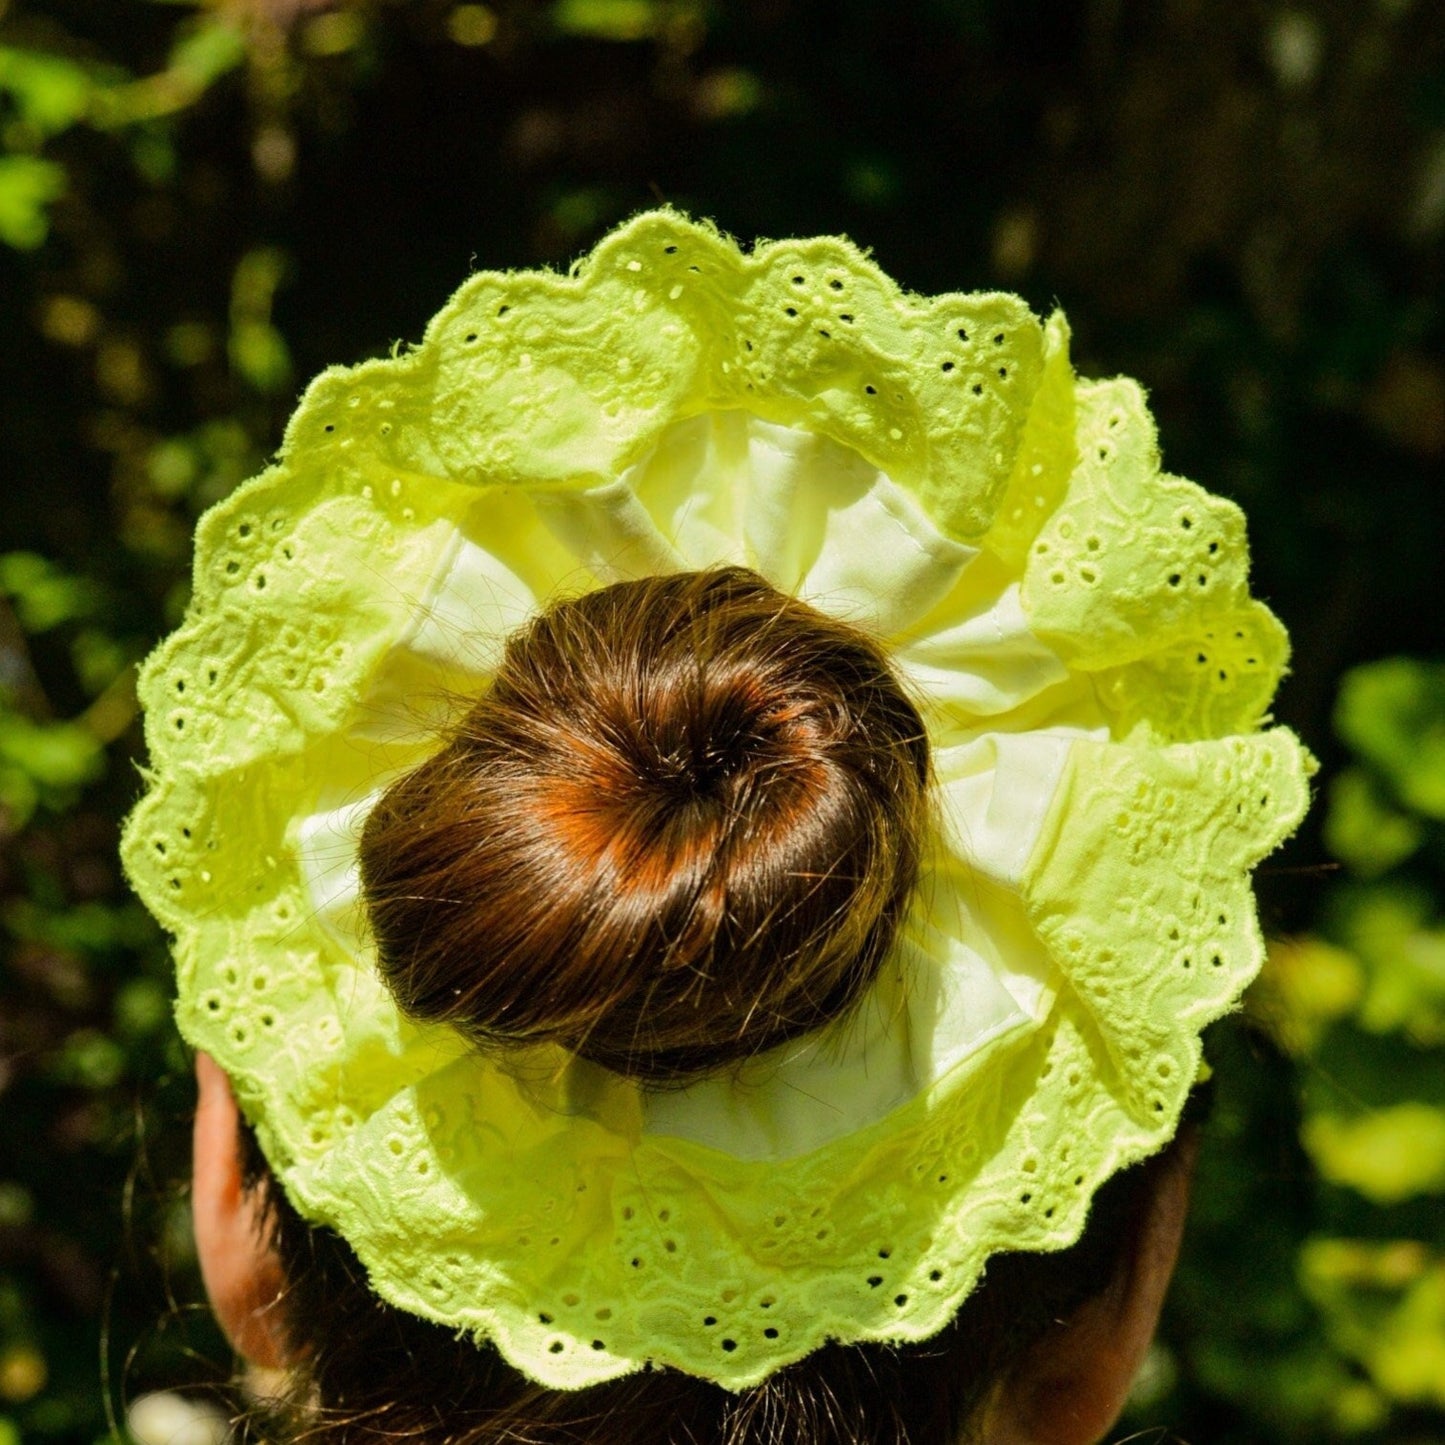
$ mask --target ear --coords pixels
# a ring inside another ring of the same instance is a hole
[[[1115,1423],[1154,1335],[1181,1241],[1198,1147],[1198,1131],[1191,1129],[1151,1166],[1156,1174],[1132,1243],[1106,1290],[1085,1302],[1066,1322],[1033,1344],[998,1389],[987,1410],[980,1438],[992,1445],[1095,1445]]]
[[[266,1240],[264,1196],[260,1190],[243,1188],[238,1129],[241,1117],[227,1076],[209,1055],[198,1052],[195,1059],[198,1099],[194,1124],[192,1207],[195,1242],[204,1283],[218,1321],[236,1352],[255,1366],[280,1370],[287,1365],[287,1352],[277,1306],[286,1285],[279,1259]]]

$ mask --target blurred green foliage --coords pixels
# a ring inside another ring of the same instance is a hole
[[[1250,1002],[1298,1067],[1303,1115],[1298,1136],[1318,1178],[1297,1247],[1296,1278],[1336,1381],[1304,1418],[1341,1433],[1376,1431],[1404,1411],[1445,1411],[1445,960],[1445,822],[1437,806],[1445,768],[1440,736],[1445,713],[1445,669],[1434,663],[1398,656],[1354,668],[1341,679],[1334,726],[1353,754],[1331,787],[1323,832],[1346,869],[1324,892],[1316,918],[1319,932],[1276,943]]]
[[[64,192],[66,181],[65,170],[56,163],[28,155],[0,156],[0,241],[19,249],[33,249],[44,241],[48,232],[47,206]]]
[[[1129,1428],[1219,1445],[1280,1441],[1434,1442],[1445,1433],[1445,613],[1439,605],[1439,482],[1445,455],[1445,11],[1438,0],[1212,6],[935,0],[898,8],[863,0],[127,0],[0,0],[0,716],[0,1440],[88,1441],[128,1428],[139,1444],[218,1424],[152,1389],[196,1390],[231,1370],[202,1306],[184,1215],[188,1070],[169,1020],[166,944],[118,878],[114,842],[143,758],[132,670],[184,607],[194,517],[265,463],[301,383],[324,365],[384,353],[418,329],[471,267],[566,263],[621,216],[663,197],[749,237],[845,230],[914,290],[1005,287],[1069,308],[1081,371],[1137,374],[1150,389],[1170,467],[1237,497],[1250,511],[1257,588],[1290,624],[1297,650],[1278,710],[1326,761],[1322,806],[1303,837],[1260,875],[1271,958],[1246,1012],[1210,1038],[1217,1081],[1189,1238],[1160,1341],[1137,1390]]]
[[[1342,682],[1336,714],[1336,727],[1342,739],[1354,750],[1403,809],[1437,821],[1445,821],[1445,663],[1427,664],[1406,658],[1394,658],[1352,671]]]

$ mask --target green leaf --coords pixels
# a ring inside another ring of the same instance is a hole
[[[1445,664],[1400,657],[1369,664],[1349,672],[1342,682],[1334,722],[1339,736],[1383,775],[1404,805],[1432,819],[1445,820]]]
[[[6,928],[15,938],[40,943],[55,949],[91,954],[117,949],[136,949],[154,941],[154,927],[146,911],[134,900],[117,905],[91,901],[52,908],[45,907],[31,899],[11,899],[4,907],[3,921]]]
[[[238,376],[259,393],[272,394],[284,389],[290,381],[292,370],[289,350],[279,331],[267,321],[244,319],[234,324],[229,341],[230,360]]]
[[[95,82],[85,68],[61,56],[0,46],[0,94],[8,95],[19,119],[43,140],[68,128],[87,115],[96,87]]]
[[[552,11],[552,22],[560,32],[613,41],[634,41],[647,38],[655,33],[663,16],[664,7],[656,0],[558,0]]]
[[[27,1225],[33,1220],[35,1209],[33,1195],[23,1185],[10,1181],[0,1183],[0,1227],[19,1228]]]
[[[114,1005],[115,1027],[119,1036],[124,1039],[143,1038],[159,1032],[168,1022],[171,1016],[171,1004],[168,990],[157,980],[143,977],[129,980],[118,990]]]
[[[1258,981],[1246,997],[1246,1010],[1264,1024],[1286,1051],[1297,1056],[1312,1053],[1333,1023],[1354,1013],[1365,991],[1365,971],[1356,956],[1319,938],[1309,936],[1293,939],[1269,940],[1265,964]]]
[[[29,551],[0,554],[0,591],[12,600],[22,627],[31,634],[44,632],[63,623],[90,616],[96,609],[98,598],[96,586],[89,580],[71,575],[47,559]]]
[[[1376,885],[1342,892],[1335,901],[1332,933],[1359,958],[1366,968],[1366,992],[1358,1014],[1361,1025],[1374,1033],[1405,1031],[1419,1043],[1445,1042],[1445,932],[1431,925],[1432,906],[1429,894],[1400,885]]]
[[[1445,1262],[1414,1240],[1380,1242],[1319,1238],[1308,1241],[1301,1252],[1301,1282],[1326,1318],[1328,1331],[1339,1349],[1366,1369],[1377,1387],[1393,1399],[1406,1403],[1445,1405]]]
[[[1335,777],[1329,789],[1329,807],[1324,824],[1324,839],[1329,850],[1356,873],[1367,878],[1380,876],[1415,852],[1425,835],[1420,820],[1393,807],[1380,791],[1370,774],[1362,768],[1349,768]]]
[[[97,696],[113,683],[132,661],[134,648],[128,647],[99,629],[87,628],[76,636],[71,646],[71,658],[77,679],[90,696]]]
[[[60,1082],[94,1090],[104,1090],[115,1084],[125,1074],[125,1052],[117,1042],[95,1029],[78,1030],[64,1041],[53,1063],[54,1076]]]
[[[1418,1195],[1445,1192],[1445,1111],[1415,1101],[1348,1119],[1324,1113],[1305,1121],[1301,1140],[1323,1176],[1331,1182],[1351,1187],[1374,1203],[1388,1206]]]
[[[875,155],[858,158],[847,164],[842,172],[842,189],[849,199],[860,205],[877,209],[885,208],[897,199],[901,190],[901,180],[898,167],[894,159]]]
[[[215,81],[244,62],[246,55],[245,37],[237,25],[227,19],[216,17],[183,31],[173,46],[167,68],[199,93],[207,88]]]
[[[85,727],[72,722],[37,723],[12,712],[0,711],[0,765],[11,764],[43,789],[72,789],[94,780],[104,772],[103,751],[98,741]]]
[[[0,241],[18,250],[34,250],[46,240],[49,227],[47,208],[67,190],[67,176],[64,168],[53,162],[29,155],[0,156]]]
[[[30,777],[19,769],[0,762],[0,817],[11,831],[20,831],[29,822],[39,804],[39,791]]]
[[[258,247],[243,255],[233,273],[231,299],[231,329],[228,348],[231,363],[237,374],[253,388],[264,394],[274,393],[288,386],[292,373],[291,358],[284,338],[271,322],[271,309],[275,293],[284,276],[287,265],[286,253],[275,247]]]

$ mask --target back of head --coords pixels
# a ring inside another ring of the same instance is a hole
[[[455,1026],[488,1051],[550,1042],[655,1088],[717,1072],[841,1017],[864,994],[890,948],[916,879],[929,802],[926,730],[878,647],[866,634],[783,595],[749,570],[728,568],[618,584],[547,608],[509,641],[494,681],[434,757],[390,786],[370,815],[361,843],[362,882],[384,977],[406,1014]],[[288,1287],[281,1308],[297,1361],[292,1419],[278,1428],[335,1444],[404,1435],[478,1445],[619,1445],[633,1441],[734,1445],[940,1445],[955,1440],[1019,1351],[1103,1285],[1128,1242],[1140,1189],[1126,1174],[1100,1192],[1095,1226],[1080,1246],[1055,1255],[1002,1257],[944,1334],[919,1345],[829,1345],[741,1393],[670,1370],[651,1370],[577,1391],[545,1389],[515,1370],[494,1349],[383,1303],[341,1237],[301,1220],[279,1190],[268,1190],[271,1223]],[[264,1181],[267,1166],[247,1133],[252,1173]]]
[[[561,1444],[948,1441],[1013,1358],[1104,1281],[1131,1281],[1130,1163],[1170,1146],[1200,1057],[1200,1028],[1234,1007],[1262,957],[1248,874],[1303,816],[1311,761],[1287,729],[1260,730],[1288,652],[1282,628],[1248,593],[1248,553],[1238,509],[1160,470],[1154,427],[1132,382],[1074,383],[1066,324],[1001,293],[910,297],[842,237],[740,246],[665,209],[627,222],[570,272],[474,275],[407,356],[324,374],[306,394],[275,467],[217,507],[201,529],[191,610],[141,676],[153,771],[124,843],[135,886],[178,941],[178,1022],[233,1083],[270,1163],[256,1167],[276,1233],[300,1435]],[[735,567],[627,582],[544,607],[610,554],[698,568],[750,558],[779,586],[876,615],[888,649]],[[400,678],[433,694],[466,676],[473,694],[439,747],[397,695]],[[929,742],[888,661],[930,698],[941,816],[927,831],[928,898],[909,910],[929,816]],[[378,724],[402,774],[374,804],[359,840],[339,799],[372,789]],[[1084,1334],[1115,1363],[1133,1360],[1112,1324]],[[490,676],[475,670],[512,618],[527,615]],[[349,906],[355,860],[367,919]]]
[[[370,815],[361,845],[363,883],[384,977],[407,1014],[456,1025],[484,1048],[553,1041],[607,1068],[648,1081],[684,1079],[773,1047],[843,1014],[869,985],[889,947],[916,876],[929,766],[924,727],[877,646],[862,633],[776,591],[753,572],[733,568],[625,582],[551,607],[509,641],[496,679],[437,756],[393,785]]]

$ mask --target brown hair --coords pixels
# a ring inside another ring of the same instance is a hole
[[[362,882],[383,975],[405,1012],[455,1024],[484,1047],[552,1040],[617,1072],[659,1082],[715,1069],[814,1029],[847,1010],[877,974],[916,878],[929,768],[925,729],[876,644],[861,632],[777,591],[754,572],[731,568],[623,582],[549,608],[509,641],[496,678],[438,755],[391,786],[368,818],[361,846]]]

